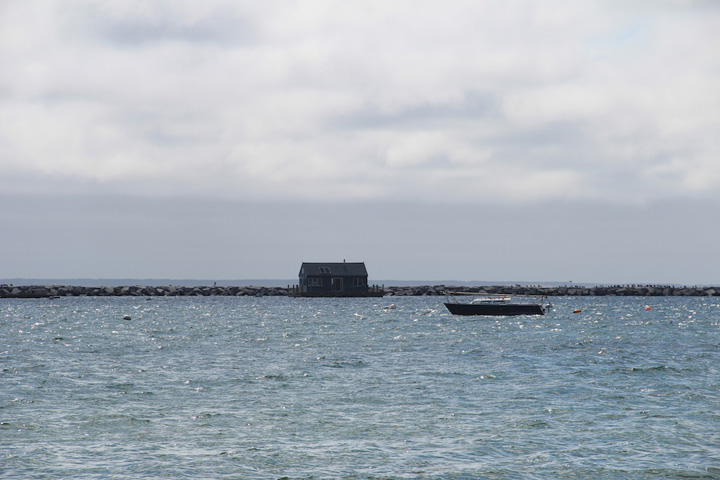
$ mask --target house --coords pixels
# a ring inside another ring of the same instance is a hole
[[[382,296],[382,291],[376,287],[368,288],[368,274],[364,262],[346,262],[340,263],[315,263],[303,262],[299,274],[298,296],[305,296]]]

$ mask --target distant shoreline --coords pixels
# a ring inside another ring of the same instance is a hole
[[[556,296],[705,296],[709,297],[720,296],[720,287],[707,286],[637,285],[587,286],[566,285],[550,287],[535,285],[518,285],[495,285],[473,286],[441,285],[380,286],[385,296],[439,296],[458,293],[525,295]],[[136,285],[132,286],[27,285],[1,284],[0,289],[0,298],[49,298],[91,296],[144,296],[148,297],[187,296],[292,296],[296,291],[291,284],[285,287],[247,286],[175,286],[171,285],[159,286]]]

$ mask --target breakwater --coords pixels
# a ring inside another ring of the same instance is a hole
[[[405,287],[388,287],[388,295],[404,296],[409,295],[417,296],[422,295],[444,295],[448,293],[471,293],[493,295],[523,295],[546,296],[720,296],[720,287],[708,286],[679,286],[645,285],[590,286],[556,286],[552,287],[513,285],[481,286],[476,287],[439,286]]]
[[[520,285],[470,286],[436,285],[432,286],[380,286],[385,296],[437,296],[456,293],[527,295],[562,296],[720,296],[720,287],[714,286],[630,285],[600,286],[586,286],[570,285],[549,287]],[[137,286],[95,287],[55,285],[16,286],[10,285],[0,285],[0,298],[50,298],[72,296],[294,296],[298,290],[294,286],[280,287],[246,286]]]

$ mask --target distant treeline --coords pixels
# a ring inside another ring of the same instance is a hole
[[[720,287],[706,286],[636,285],[592,286],[565,285],[549,287],[525,285],[467,286],[436,285],[432,286],[380,286],[386,296],[427,296],[466,293],[496,295],[500,294],[515,295],[567,296],[720,296]],[[18,285],[0,285],[0,298],[47,298],[81,296],[293,296],[297,291],[295,286],[279,287],[247,286],[120,286],[99,287],[56,285]]]

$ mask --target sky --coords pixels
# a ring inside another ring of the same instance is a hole
[[[193,278],[197,279],[296,278],[302,261],[365,261],[372,279],[487,281],[720,284],[720,27],[720,2],[713,0],[570,0],[323,1],[181,1],[3,0],[0,11],[0,278]]]

